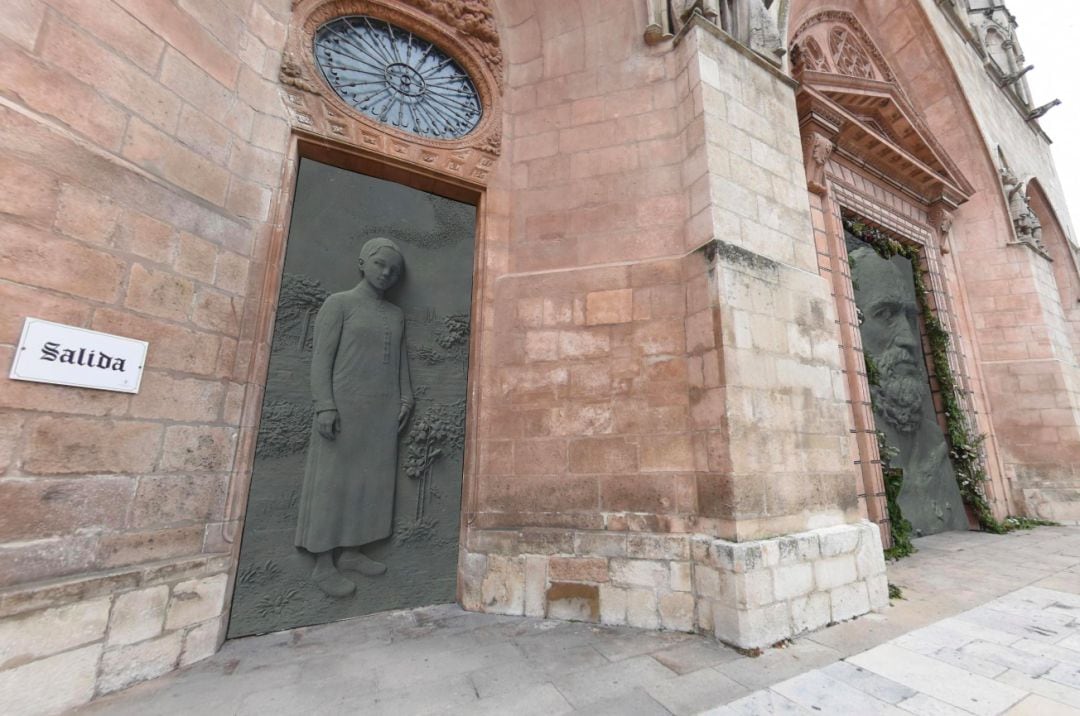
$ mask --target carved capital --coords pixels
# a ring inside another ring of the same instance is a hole
[[[939,202],[931,206],[928,216],[931,226],[935,232],[939,241],[940,250],[944,254],[948,254],[950,250],[948,243],[953,222],[953,214],[943,203]]]
[[[804,164],[807,180],[807,186],[810,191],[820,194],[826,192],[825,173],[825,168],[830,156],[835,149],[835,144],[830,136],[815,129],[807,129],[802,136],[802,142],[804,154]]]

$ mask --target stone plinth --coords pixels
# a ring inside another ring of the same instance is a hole
[[[0,702],[14,714],[51,714],[73,708],[98,695],[109,693],[203,659],[215,652],[222,639],[228,556],[204,557],[150,567],[118,570],[96,576],[58,580],[47,585],[0,592]]]
[[[538,616],[644,628],[707,633],[738,648],[760,648],[831,623],[847,620],[888,605],[888,590],[879,529],[868,521],[740,543],[699,534],[662,534],[573,530],[474,531],[463,560],[462,603],[466,609],[511,615]]]
[[[844,621],[888,606],[888,587],[879,528],[867,521],[768,539],[737,543],[695,535],[692,542],[694,593],[697,601],[698,629],[713,633],[718,639],[742,648],[759,648],[834,623]]]

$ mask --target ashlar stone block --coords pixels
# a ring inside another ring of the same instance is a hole
[[[857,578],[857,572],[855,560],[853,555],[844,555],[827,559],[823,559],[814,563],[815,579],[818,589],[826,590],[854,582]]]
[[[224,573],[210,577],[182,582],[174,586],[166,614],[165,629],[170,630],[177,629],[210,619],[222,613],[226,586],[228,577]]]
[[[97,667],[102,649],[102,644],[94,644],[0,672],[0,702],[4,712],[24,716],[48,716],[66,711],[89,701],[94,696]]]
[[[862,582],[855,582],[833,589],[830,593],[832,617],[832,621],[837,622],[848,620],[870,611],[870,604],[866,584]]]
[[[188,630],[183,639],[183,649],[180,657],[179,666],[187,666],[210,656],[216,652],[219,642],[219,635],[221,631],[221,619],[214,619],[198,625]]]
[[[880,610],[890,605],[887,575],[883,573],[870,578],[866,580],[870,605],[871,609],[876,610]]]
[[[551,583],[546,593],[546,617],[572,621],[585,621],[594,622],[600,619],[599,592],[598,586],[593,584],[571,583]]]
[[[874,525],[869,525],[869,529],[865,529],[861,531],[859,544],[855,554],[856,564],[859,577],[865,579],[878,575],[884,574],[885,568],[881,538],[879,529]]]
[[[520,615],[524,613],[524,568],[521,560],[517,558],[508,558],[495,555],[488,555],[487,572],[481,584],[481,594],[484,611],[497,614]]]
[[[101,639],[105,633],[109,612],[109,599],[99,599],[33,613],[25,617],[0,621],[0,668],[11,666],[54,654]]]
[[[655,592],[649,589],[632,589],[627,591],[627,624],[634,627],[649,629],[657,629],[660,625],[657,600]]]
[[[482,586],[487,570],[488,559],[487,555],[474,552],[465,552],[459,571],[459,579],[461,586],[461,602],[464,609],[472,611],[483,611]]]
[[[182,647],[182,632],[176,631],[161,637],[136,644],[107,650],[102,656],[98,690],[99,694],[106,694],[161,675],[175,668],[179,660]]]
[[[685,592],[672,592],[659,596],[659,613],[661,626],[666,629],[681,631],[692,631],[694,627],[694,620],[695,606],[693,596]]]
[[[669,585],[671,590],[681,592],[690,592],[692,589],[692,566],[690,562],[672,562],[669,567],[669,575],[670,573]]]
[[[524,616],[542,617],[544,614],[546,601],[545,592],[547,584],[547,559],[539,556],[526,556],[524,570]]]
[[[720,597],[722,589],[719,572],[715,569],[706,565],[695,564],[693,568],[694,580],[694,593],[700,597],[715,599]]]
[[[791,616],[793,633],[797,634],[822,628],[831,622],[831,598],[828,593],[816,592],[803,597],[793,599],[790,603]]]
[[[740,645],[753,645],[744,648],[752,648],[769,646],[791,636],[790,614],[787,604],[779,603],[758,609],[745,611],[732,609],[718,605],[714,610],[715,627],[717,636],[723,640]],[[727,637],[731,634],[737,635],[738,641]]]
[[[610,563],[612,580],[623,586],[657,588],[665,586],[669,582],[668,565],[664,562],[649,560],[619,559],[612,559]]]
[[[814,590],[814,577],[812,564],[806,562],[777,567],[773,572],[775,597],[779,600],[784,600],[805,595]]]
[[[861,530],[856,525],[842,525],[824,529],[819,532],[819,537],[822,557],[827,558],[854,552],[860,543]]]
[[[818,535],[814,533],[801,533],[780,538],[778,546],[779,552],[779,561],[781,565],[785,564],[806,562],[816,560],[820,557],[820,546]]]
[[[602,624],[617,625],[623,625],[627,623],[628,590],[608,584],[603,584],[599,586],[600,602],[600,619]]]
[[[773,573],[769,570],[760,570],[739,575],[735,575],[733,580],[735,585],[736,605],[741,609],[751,609],[770,604],[775,601],[773,590]]]
[[[169,589],[167,585],[160,585],[154,587],[125,593],[116,597],[109,622],[108,641],[109,646],[135,643],[159,635],[163,627],[166,609],[169,599]]]

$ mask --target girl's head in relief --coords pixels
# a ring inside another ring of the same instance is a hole
[[[394,242],[386,238],[373,238],[366,242],[361,249],[358,264],[362,281],[367,283],[380,295],[397,283],[401,276],[404,268],[404,260],[400,251]]]

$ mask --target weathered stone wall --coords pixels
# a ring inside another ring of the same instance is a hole
[[[481,347],[476,472],[460,575],[460,597],[467,608],[510,614],[549,615],[640,626],[704,630],[744,647],[759,647],[800,630],[785,597],[725,602],[744,587],[730,567],[708,562],[711,546],[731,552],[748,540],[766,540],[754,549],[779,550],[777,536],[855,523],[859,516],[835,313],[828,282],[818,274],[794,104],[794,82],[707,23],[696,21],[675,41],[649,48],[642,41],[643,13],[609,12],[586,2],[576,7],[523,1],[501,3],[508,68],[506,154],[492,181],[509,183],[506,236],[488,234],[486,283],[493,297]],[[850,583],[865,596],[848,616],[872,608],[865,576],[853,572],[811,593]],[[772,582],[771,562],[750,579]],[[695,562],[691,547],[696,539],[706,545]]]
[[[276,85],[289,8],[287,0],[235,0],[214,3],[185,0],[17,0],[0,11],[0,305],[0,358],[7,366],[26,315],[148,340],[150,347],[140,393],[131,395],[3,380],[0,398],[0,703],[20,714],[59,710],[209,655],[218,645],[230,566],[223,524],[230,516],[226,504],[244,401],[259,401],[248,374],[271,204],[279,186],[289,135]]]
[[[1062,222],[1044,232],[1044,240],[1054,244],[1055,263],[1024,245],[1015,245],[1003,192],[996,176],[983,172],[977,206],[964,208],[958,259],[965,278],[992,411],[992,422],[1018,507],[1034,516],[1068,521],[1080,519],[1080,379],[1080,366],[1070,335],[1078,330],[1074,290],[1077,265],[1069,260],[1070,248],[1061,230],[1075,237],[1046,136],[1022,115],[988,73],[973,46],[954,30],[935,3],[923,0],[922,5],[949,58],[972,111],[988,158],[996,162],[999,145],[1014,172],[1020,177],[1035,177],[1044,197],[1041,220]],[[1036,71],[1053,72],[1054,68],[1040,68]]]

